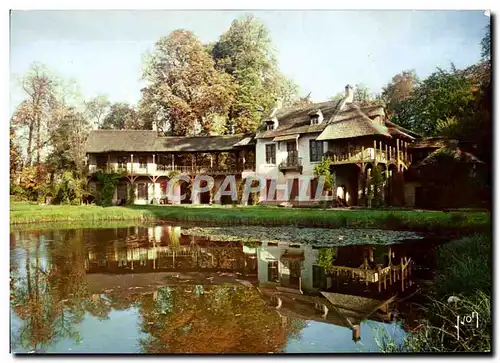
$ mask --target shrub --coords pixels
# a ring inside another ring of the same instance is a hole
[[[110,173],[98,172],[96,175],[97,180],[102,183],[102,187],[99,193],[97,200],[99,205],[104,206],[112,206],[112,201],[114,194],[116,188],[122,175],[115,173]]]
[[[387,352],[489,352],[491,348],[492,325],[491,320],[492,268],[491,236],[479,234],[465,237],[438,247],[438,268],[435,288],[430,291],[431,295],[427,297],[428,303],[424,306],[419,307],[420,312],[425,318],[419,321],[419,326],[408,334],[402,343],[396,343],[384,332],[380,332],[377,340],[380,350]],[[472,314],[474,312],[478,314],[478,327],[474,324],[465,326],[461,326],[459,338],[457,336],[457,318]]]
[[[336,248],[320,248],[319,251],[318,256],[317,265],[323,267],[326,273],[328,274],[332,272],[333,270],[333,266],[336,256]]]
[[[63,173],[61,180],[56,187],[57,192],[55,193],[57,202],[63,204],[80,204],[84,193],[82,183],[80,179],[74,177],[73,172],[68,171]],[[51,190],[49,190],[44,194],[44,199],[49,194],[53,195]]]

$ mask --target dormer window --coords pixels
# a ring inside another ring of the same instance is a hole
[[[321,110],[319,109],[317,109],[310,112],[309,111],[310,123],[312,125],[316,125],[320,124],[323,120],[323,116]]]
[[[277,125],[277,120],[275,119],[270,119],[265,121],[266,130],[275,130]]]

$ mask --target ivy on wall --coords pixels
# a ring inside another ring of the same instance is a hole
[[[135,183],[132,183],[129,185],[128,192],[127,204],[130,205],[134,204],[136,197],[136,187]]]
[[[333,161],[329,158],[323,158],[322,161],[315,165],[314,169],[314,173],[316,177],[323,176],[325,177],[325,189],[329,191],[334,187],[334,176],[331,172],[330,168],[333,163]]]
[[[333,271],[333,265],[335,261],[336,257],[336,248],[334,247],[332,248],[320,248],[319,251],[318,256],[317,265],[323,267],[326,273],[329,274]]]
[[[96,198],[97,204],[105,207],[107,206],[111,206],[114,194],[117,186],[122,175],[118,173],[106,173],[101,171],[96,174],[96,179],[100,182],[102,186],[97,194]]]
[[[379,166],[375,166],[372,170],[371,177],[368,184],[369,194],[369,198],[371,201],[371,206],[376,208],[378,207],[382,207],[384,203],[382,196],[383,181],[384,182],[381,168]]]

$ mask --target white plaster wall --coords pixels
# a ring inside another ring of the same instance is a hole
[[[273,178],[277,178],[283,174],[279,172],[278,167],[279,163],[283,160],[283,156],[279,151],[277,143],[272,141],[272,139],[257,139],[256,146],[256,174],[260,176],[268,177]],[[276,144],[276,164],[267,164],[266,161],[266,152],[265,152],[267,144]]]
[[[278,268],[279,276],[284,275],[289,275],[289,271],[280,260],[281,256],[285,253],[285,250],[290,249],[290,243],[286,242],[281,242],[276,246],[268,246],[266,242],[262,242],[261,246],[257,248],[258,268],[258,278],[259,282],[264,284],[269,283],[268,278],[268,261],[274,260],[278,261]],[[313,289],[313,264],[316,263],[318,251],[307,245],[303,245],[298,248],[293,248],[293,250],[304,252],[304,260],[301,265],[302,289],[309,290]]]
[[[256,175],[262,176],[266,178],[271,178],[276,179],[279,184],[285,184],[288,178],[298,178],[301,176],[309,176],[314,179],[314,167],[319,162],[311,162],[310,159],[310,147],[309,149],[310,140],[314,140],[318,137],[319,134],[309,134],[301,135],[298,140],[298,157],[302,159],[302,173],[287,171],[285,174],[279,171],[278,164],[287,158],[286,142],[273,142],[272,139],[257,139],[256,148]],[[266,164],[266,144],[276,144],[276,164]],[[278,201],[283,201],[285,195],[284,191],[278,191],[277,196]],[[309,199],[307,196],[300,196],[301,185],[299,183],[299,201],[305,201]],[[323,149],[326,153],[328,145],[328,141],[323,141]],[[311,197],[310,183],[308,181],[307,194]],[[315,192],[313,191],[313,197]]]
[[[305,246],[304,251],[304,259],[302,271],[302,288],[306,290],[313,290],[313,266],[317,261],[318,254],[318,250],[311,247],[313,246]]]
[[[259,282],[264,284],[269,283],[268,278],[268,261],[275,260],[279,260],[281,255],[279,249],[279,247],[275,246],[267,246],[267,242],[262,242],[261,246],[257,248],[258,268],[258,278]]]

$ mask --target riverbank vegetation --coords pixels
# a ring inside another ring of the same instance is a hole
[[[380,331],[379,346],[382,351],[389,352],[491,352],[492,323],[491,318],[492,272],[492,242],[491,237],[485,234],[474,234],[441,246],[438,250],[438,266],[435,286],[430,292],[425,306],[415,306],[425,318],[418,322],[418,326],[410,331],[402,343],[397,344],[384,333]],[[457,335],[457,316],[461,321],[468,316],[472,317],[471,324],[460,325],[460,333]]]
[[[111,207],[105,208],[97,206],[41,205],[18,203],[11,203],[10,216],[11,224],[71,221],[124,220],[137,221],[168,221],[205,223],[215,225],[262,225],[266,226],[287,225],[303,227],[354,228],[374,228],[398,230],[409,230],[431,232],[451,231],[459,233],[488,229],[490,224],[490,213],[478,211],[460,211],[452,212],[430,211],[357,209],[350,210],[287,208],[264,206],[195,206],[191,205],[181,206],[143,206]]]

